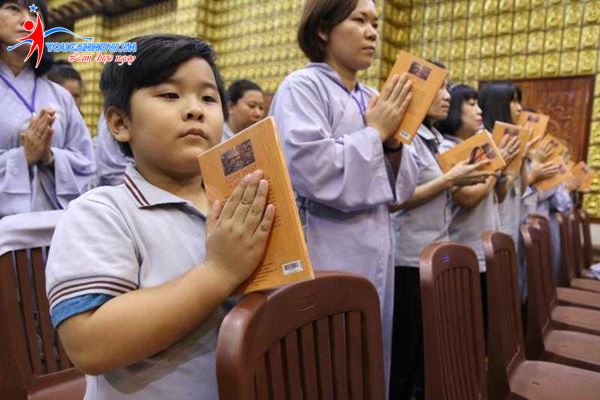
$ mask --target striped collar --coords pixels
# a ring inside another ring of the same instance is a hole
[[[175,195],[157,187],[148,182],[139,172],[133,164],[126,167],[124,178],[124,184],[126,189],[132,196],[138,208],[147,208],[164,204],[184,204],[196,210],[196,208],[189,202]]]

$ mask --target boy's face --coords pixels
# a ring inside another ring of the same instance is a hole
[[[118,141],[129,141],[138,169],[151,169],[170,176],[184,176],[197,175],[199,171],[197,156],[220,142],[223,128],[223,115],[221,101],[213,72],[208,63],[202,58],[193,58],[182,64],[170,78],[163,83],[134,91],[130,99],[130,114],[125,123],[126,127],[124,137],[120,134],[115,135]]]

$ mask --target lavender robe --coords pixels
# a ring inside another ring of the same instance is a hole
[[[27,108],[4,82],[0,79],[0,110],[4,111],[0,123],[0,217],[13,214],[65,208],[69,202],[79,196],[87,187],[95,172],[95,165],[91,138],[83,119],[70,94],[62,87],[44,78],[38,78],[35,111],[39,113],[43,108],[50,107],[56,110],[57,118],[53,125],[52,152],[55,160],[51,166],[28,166],[24,149],[20,143],[20,133],[27,127],[31,114]],[[15,77],[7,66],[0,60],[0,73],[16,87],[29,102],[34,86],[34,73],[32,68],[28,66]]]
[[[101,114],[98,123],[98,131],[96,137],[96,145],[95,149],[98,172],[98,186],[106,186],[104,185],[115,186],[121,184],[124,178],[125,170],[128,165],[133,163],[133,158],[124,155],[109,131],[103,114]]]
[[[363,114],[373,90],[359,84],[352,94],[345,88],[338,74],[326,63],[310,63],[306,68],[294,72],[283,81],[273,99],[269,114],[275,117],[292,182],[297,195],[299,208],[304,219],[307,244],[313,265],[318,270],[341,270],[360,274],[366,277],[375,285],[381,300],[386,378],[389,373],[393,308],[394,266],[394,246],[388,204],[396,199],[400,203],[410,196],[416,184],[416,166],[403,163],[395,184],[390,174],[378,132],[365,124]]]

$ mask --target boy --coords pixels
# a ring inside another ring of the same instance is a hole
[[[223,123],[223,87],[211,47],[201,40],[175,35],[154,35],[132,39],[138,46],[137,58],[131,66],[107,63],[101,78],[108,127],[126,154],[134,156],[135,164],[127,168],[123,186],[96,188],[72,203],[55,232],[47,265],[47,288],[53,322],[70,357],[77,367],[86,372],[87,390],[85,399],[217,399],[215,352],[218,330],[224,314],[220,305],[255,269],[262,255],[275,213],[273,205],[266,206],[267,184],[259,170],[243,180],[223,207],[216,201],[206,217],[208,206],[196,155],[220,142]]]

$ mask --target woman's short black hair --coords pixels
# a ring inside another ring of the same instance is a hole
[[[486,129],[492,131],[495,121],[499,121],[509,123],[514,123],[511,118],[510,105],[512,101],[522,102],[522,93],[520,88],[512,82],[508,81],[502,82],[494,82],[484,84],[479,93],[479,105],[483,113],[483,123]]]
[[[245,92],[252,90],[263,92],[260,86],[256,83],[252,81],[243,79],[233,81],[227,89],[227,101],[231,102],[232,104],[236,104],[238,100],[244,96]]]
[[[61,84],[68,80],[77,80],[81,85],[82,79],[80,73],[67,61],[55,61],[53,66],[46,76],[50,80],[59,84]]]
[[[451,86],[448,90],[451,97],[448,115],[446,119],[436,122],[436,127],[442,134],[454,136],[462,124],[462,107],[465,102],[471,100],[477,101],[478,97],[478,93],[476,89],[467,85],[460,84]]]
[[[41,14],[41,18],[45,29],[48,29],[48,18],[49,12],[47,6],[46,1],[42,0],[0,0],[0,6],[6,3],[14,3],[24,7],[28,7],[33,4],[38,8],[38,12]],[[42,76],[52,68],[54,62],[52,54],[44,50],[38,67],[33,69],[35,76]],[[33,68],[37,61],[37,55],[35,52],[28,61]]]
[[[333,28],[345,20],[354,10],[358,4],[358,0],[306,0],[303,9],[297,34],[297,38],[300,48],[309,59],[313,62],[324,62],[326,54],[326,43],[319,35],[319,32],[329,34]]]
[[[120,64],[116,62],[110,62],[105,65],[100,80],[100,86],[104,99],[104,110],[114,107],[130,115],[130,99],[135,90],[157,85],[164,82],[174,74],[180,65],[194,58],[202,58],[208,63],[213,72],[221,100],[223,115],[226,116],[226,97],[223,80],[216,64],[216,56],[211,46],[204,40],[188,36],[169,34],[156,34],[133,38],[127,41],[137,43],[137,52],[133,54],[127,53],[115,53],[114,56],[125,55],[135,55],[136,59],[130,64]],[[128,143],[119,143],[121,149],[126,156],[133,156]]]

